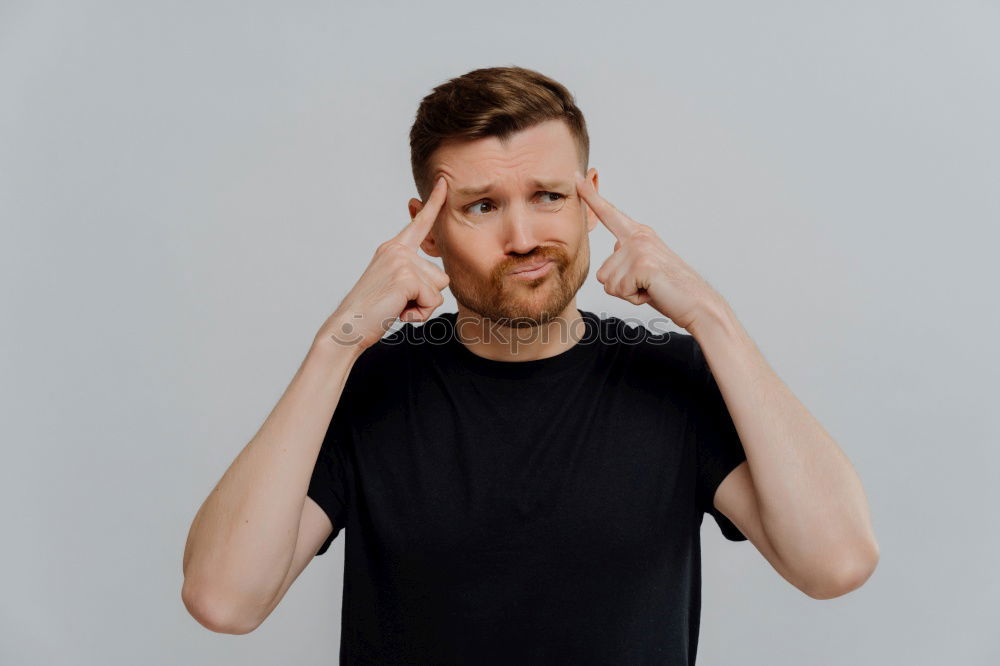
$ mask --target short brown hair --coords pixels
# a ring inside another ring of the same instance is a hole
[[[438,85],[421,101],[409,136],[413,177],[421,199],[425,201],[432,188],[430,159],[437,148],[448,139],[469,140],[493,136],[504,142],[514,133],[551,119],[563,119],[576,141],[582,170],[586,171],[589,159],[589,138],[584,117],[568,89],[558,82],[536,71],[516,66],[505,66],[476,69]]]

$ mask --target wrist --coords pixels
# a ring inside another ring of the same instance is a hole
[[[315,337],[311,347],[319,353],[325,355],[333,354],[346,357],[352,361],[357,359],[367,347],[365,337],[357,324],[358,318],[350,313],[344,313],[337,311],[329,317]]]
[[[713,297],[705,299],[687,328],[688,332],[696,338],[712,335],[716,337],[720,335],[734,337],[738,336],[741,327],[735,313],[726,301],[721,296],[715,295]]]

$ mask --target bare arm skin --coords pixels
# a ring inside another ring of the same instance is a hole
[[[872,575],[880,556],[862,483],[844,451],[771,368],[724,298],[658,236],[653,228],[631,219],[598,194],[593,182],[577,174],[577,190],[587,204],[617,239],[614,252],[595,273],[607,292],[638,306],[647,303],[690,333],[702,349],[744,447],[747,460],[735,468],[719,485],[713,503],[759,550],[781,576],[814,599],[831,599],[858,588]]]
[[[322,509],[306,493],[325,435],[350,373],[362,352],[380,339],[395,320],[426,321],[443,302],[441,291],[450,283],[447,275],[431,262],[416,254],[420,244],[430,231],[447,193],[446,180],[440,179],[424,206],[396,236],[379,246],[363,275],[321,328],[292,381],[255,436],[238,455],[197,512],[189,532],[183,558],[184,581],[181,596],[188,611],[206,628],[223,633],[244,634],[254,630],[273,610],[334,527]]]
[[[865,492],[859,476],[844,451],[771,368],[725,300],[720,297],[709,303],[690,330],[701,346],[747,453],[747,459],[719,485],[714,504],[740,528],[747,526],[758,538],[754,541],[779,572],[813,599],[832,599],[859,588],[873,574],[880,556]]]
[[[284,394],[258,432],[235,459],[197,513],[190,529],[183,559],[184,582],[181,596],[189,612],[203,625],[216,632],[240,634],[252,631],[273,609],[278,597],[305,566],[333,528],[322,510],[306,497],[309,481],[328,426],[356,357],[354,348],[313,345]],[[307,499],[323,517],[304,509]],[[291,577],[293,564],[300,565]],[[304,522],[309,529],[300,534]]]

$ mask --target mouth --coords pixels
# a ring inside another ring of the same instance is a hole
[[[533,279],[547,274],[551,269],[554,262],[550,260],[518,268],[507,274],[516,279]]]

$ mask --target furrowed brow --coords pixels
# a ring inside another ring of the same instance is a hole
[[[455,188],[454,191],[461,196],[478,196],[489,193],[496,187],[492,182],[481,186],[471,186]],[[561,181],[554,181],[538,179],[532,179],[531,186],[539,189],[551,191],[569,188],[568,183]]]

